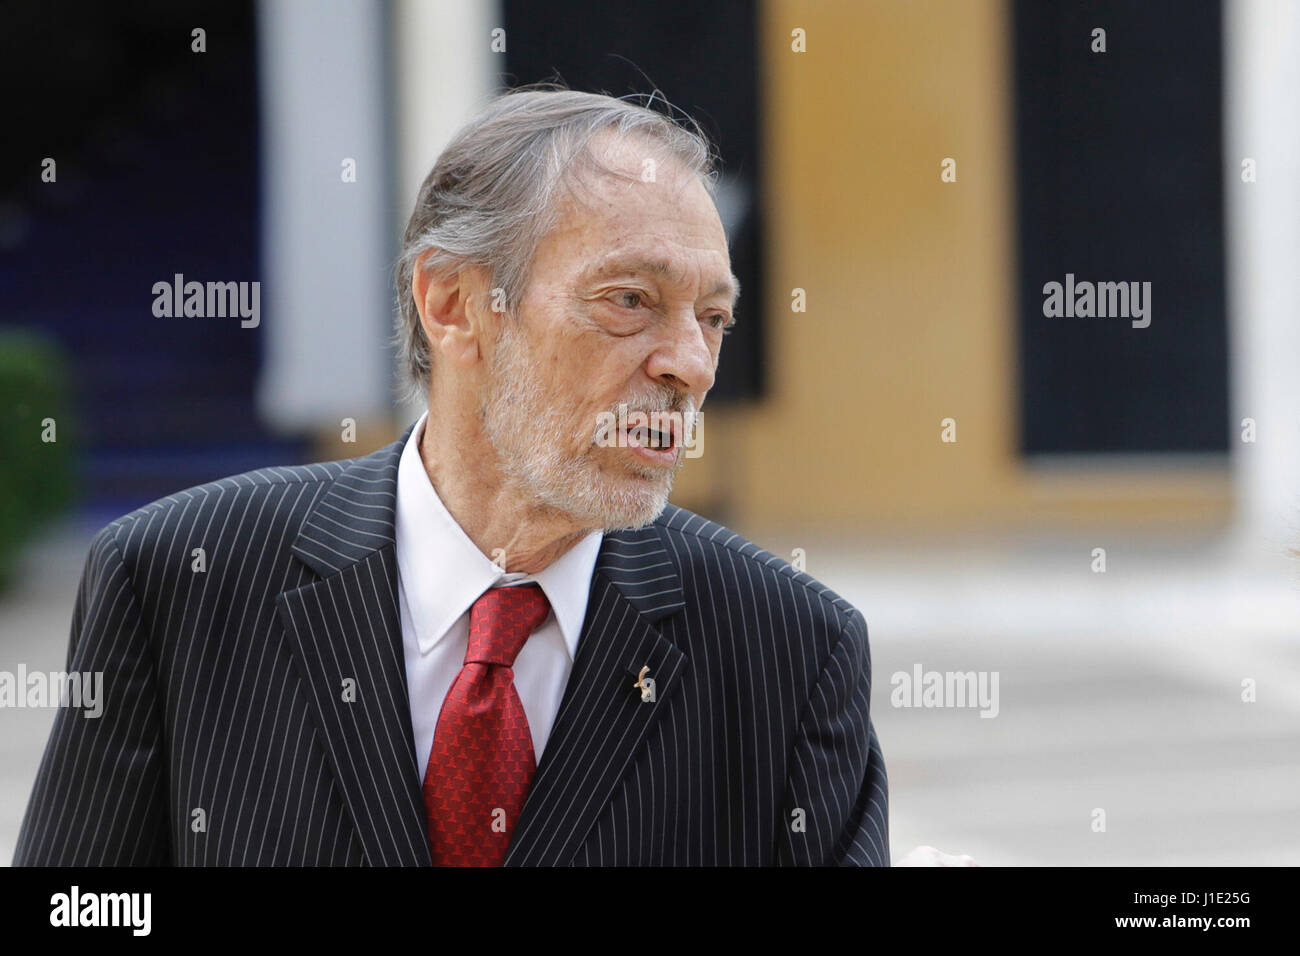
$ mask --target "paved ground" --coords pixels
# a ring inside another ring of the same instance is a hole
[[[873,710],[890,774],[892,856],[924,843],[992,865],[1296,865],[1300,856],[1300,561],[1261,558],[1249,547],[1198,542],[1108,542],[1106,574],[1090,570],[1092,542],[1062,541],[976,542],[948,548],[808,548],[809,571],[838,589],[868,616],[873,653]],[[891,679],[920,663],[926,671],[998,671],[998,716],[982,719],[977,709],[891,707]],[[1256,703],[1242,702],[1242,681],[1255,681]],[[1092,828],[1096,809],[1105,810],[1105,832]]]
[[[1108,542],[1106,574],[1091,571],[1091,542],[1059,540],[971,540],[949,544],[797,543],[807,551],[807,569],[862,608],[869,622],[874,666],[873,710],[890,777],[891,841],[894,859],[920,843],[972,855],[984,865],[1297,864],[1300,855],[1300,561],[1270,560],[1248,547],[1196,540]],[[22,581],[0,601],[0,671],[62,669],[75,586],[94,525],[67,525],[46,537],[29,555]],[[8,863],[53,711],[0,708],[0,863]],[[998,675],[997,717],[981,718],[978,708],[905,708],[890,705],[895,674],[912,674],[918,663],[923,671],[981,672]],[[1241,701],[1243,679],[1255,680],[1257,702]],[[1105,832],[1093,831],[1096,810],[1105,811]],[[782,554],[791,548],[775,537],[763,543]]]

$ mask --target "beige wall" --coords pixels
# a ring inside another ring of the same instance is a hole
[[[1227,476],[1219,467],[1180,469],[1157,474],[1120,466],[1095,474],[1030,475],[1015,455],[1014,253],[1009,14],[1002,2],[931,0],[766,0],[762,25],[767,242],[769,397],[752,407],[730,411],[705,406],[705,452],[679,474],[674,502],[715,511],[742,529],[794,527],[830,530],[894,527],[930,530],[1015,521],[1221,522],[1229,506]],[[957,160],[957,182],[940,181],[940,162],[947,156]],[[957,443],[940,442],[940,421],[956,419]],[[791,289],[806,289],[808,312],[790,311]],[[791,52],[791,30],[806,30],[807,53]]]

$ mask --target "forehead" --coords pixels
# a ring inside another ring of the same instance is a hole
[[[642,135],[634,134],[619,136],[608,131],[596,135],[565,177],[561,205],[564,212],[585,219],[624,220],[629,218],[671,220],[725,244],[725,238],[715,205],[701,178],[659,144]]]
[[[624,270],[635,261],[639,269],[667,279],[680,279],[685,265],[702,265],[729,275],[729,259],[726,235],[715,205],[700,177],[644,138],[635,136],[618,138],[606,135],[593,141],[590,161],[572,171],[559,198],[555,226],[543,241],[553,255],[577,258],[584,270],[604,274]]]
[[[592,282],[631,275],[644,276],[660,279],[672,284],[687,284],[692,274],[681,259],[665,253],[663,247],[634,244],[604,253],[585,263],[580,273],[580,280]],[[701,294],[706,297],[722,296],[733,309],[739,296],[740,282],[730,271],[723,257],[716,265],[702,270],[701,279],[702,283]]]

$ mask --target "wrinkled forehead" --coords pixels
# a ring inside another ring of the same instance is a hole
[[[730,265],[727,238],[716,205],[701,177],[672,157],[637,138],[603,146],[605,150],[580,167],[572,168],[556,200],[554,222],[543,242],[552,246],[563,246],[588,260],[616,248],[643,241],[660,244],[658,259],[672,258],[675,246],[718,259],[717,269]],[[670,270],[656,269],[662,276]]]
[[[673,285],[685,286],[691,278],[691,271],[684,262],[652,244],[633,241],[598,254],[584,264],[579,276],[581,282],[595,282],[627,276],[634,276],[661,280]],[[717,262],[705,264],[700,276],[702,284],[698,292],[702,300],[716,299],[718,304],[734,310],[740,291],[740,280],[731,272],[724,257],[719,257]]]
[[[601,213],[624,216],[636,213],[667,215],[685,219],[697,219],[700,226],[718,226],[719,237],[725,244],[725,238],[713,199],[701,176],[687,167],[660,143],[639,134],[619,135],[612,131],[602,131],[594,136],[588,145],[573,161],[562,178],[560,208],[574,215]]]

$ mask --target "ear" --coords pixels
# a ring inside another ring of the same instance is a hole
[[[437,352],[456,367],[470,368],[481,359],[480,343],[491,340],[491,315],[487,314],[483,270],[471,263],[441,275],[424,268],[430,250],[416,260],[412,282],[412,292],[423,330],[432,352]]]

